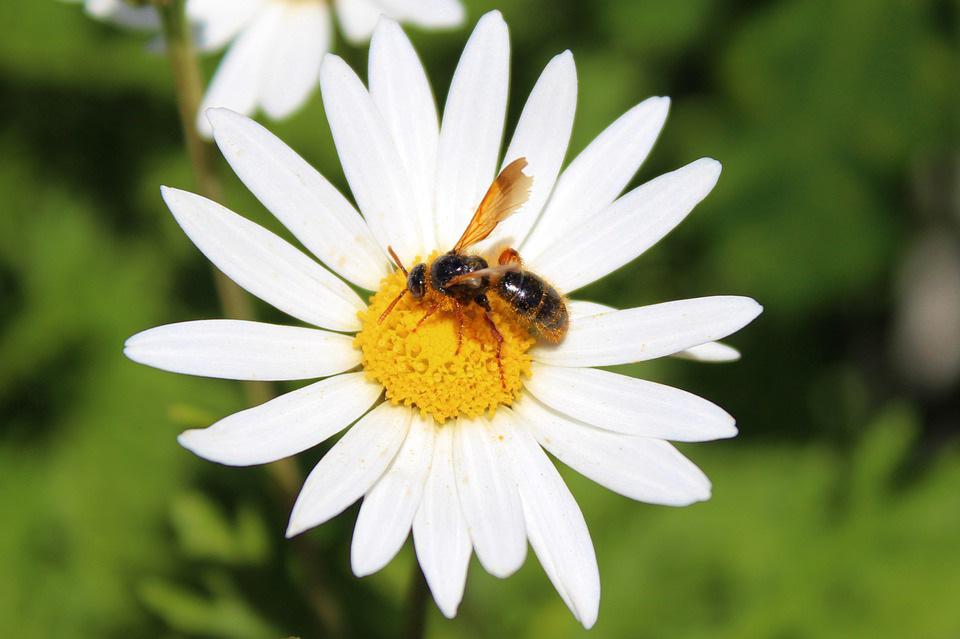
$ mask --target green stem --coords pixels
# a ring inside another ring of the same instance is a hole
[[[202,98],[202,81],[184,8],[184,0],[167,0],[158,3],[163,26],[165,40],[174,80],[178,108],[186,146],[199,190],[206,197],[218,199],[222,196],[222,189],[218,179],[212,145],[201,138],[195,127],[196,118]]]
[[[410,585],[409,583],[406,608],[406,617],[404,621],[403,639],[421,639],[425,636],[426,626],[426,614],[428,598],[428,587],[418,562],[414,557]]]
[[[203,95],[203,83],[185,10],[185,0],[152,0],[161,17],[167,54],[170,61],[183,136],[199,194],[214,201],[223,201],[223,188],[218,176],[215,151],[213,145],[201,137],[196,127],[197,116]],[[299,540],[294,544],[310,583],[307,595],[326,636],[339,636],[342,623],[341,615],[324,581],[317,572],[316,559],[305,540]],[[254,316],[249,299],[241,288],[214,267],[213,272],[216,292],[225,315],[230,318],[251,320]],[[266,466],[284,509],[293,504],[302,481],[301,473],[293,457]],[[260,405],[276,396],[271,385],[265,382],[242,382],[247,405]]]
[[[223,190],[218,176],[213,145],[200,136],[196,127],[196,120],[202,98],[202,80],[185,11],[185,0],[154,0],[162,20],[165,41],[175,87],[177,103],[185,144],[193,171],[198,192],[206,198],[216,201],[223,201]],[[253,319],[251,303],[243,290],[217,269],[213,269],[216,292],[226,317],[237,319]],[[288,502],[295,498],[300,482],[300,474],[293,460],[284,460],[268,465],[268,470]],[[259,405],[276,396],[267,382],[243,382],[243,388],[248,405]]]

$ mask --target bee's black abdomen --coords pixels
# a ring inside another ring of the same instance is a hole
[[[562,298],[556,290],[547,285],[545,289],[541,305],[537,311],[535,319],[536,324],[546,330],[554,332],[558,331],[562,332],[566,330],[568,323],[568,316],[565,304]]]
[[[520,315],[527,319],[542,333],[557,340],[566,331],[568,324],[568,316],[565,303],[559,293],[538,276],[528,271],[518,270],[505,273],[496,286],[496,293]]]
[[[532,316],[540,305],[544,292],[544,287],[542,281],[521,270],[507,272],[498,283],[497,290],[500,296],[506,301],[520,314],[526,317]]]

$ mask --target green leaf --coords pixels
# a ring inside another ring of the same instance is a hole
[[[185,633],[221,637],[228,639],[260,639],[279,636],[280,632],[263,619],[233,588],[225,577],[214,575],[207,578],[212,587],[210,595],[206,596],[172,582],[156,578],[147,580],[139,587],[139,594],[145,606],[161,618],[174,630]]]
[[[266,561],[269,555],[269,541],[267,528],[259,513],[251,506],[240,506],[234,522],[229,521],[219,506],[208,497],[196,492],[187,492],[176,496],[171,507],[171,520],[181,548],[189,558],[214,561],[235,565],[259,565]]]

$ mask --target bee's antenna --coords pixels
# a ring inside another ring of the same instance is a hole
[[[382,324],[384,320],[390,313],[400,301],[409,290],[405,287],[399,294],[388,306],[385,310],[380,316],[378,320],[378,324]],[[405,274],[406,272],[402,266],[399,267],[403,270]]]
[[[402,273],[406,276],[408,275],[408,271],[404,266],[402,262],[395,252],[392,247],[388,245],[387,249],[389,254],[396,265]],[[392,304],[390,308],[392,308]]]

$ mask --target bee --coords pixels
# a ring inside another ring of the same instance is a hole
[[[436,258],[430,264],[420,263],[407,270],[391,247],[387,249],[396,265],[407,278],[407,285],[380,316],[379,323],[383,321],[406,294],[418,300],[423,299],[432,289],[441,295],[414,327],[414,331],[448,300],[452,301],[459,324],[457,336],[457,354],[461,347],[464,322],[464,308],[473,302],[483,309],[485,319],[497,346],[497,361],[502,387],[506,387],[502,361],[503,338],[493,319],[488,293],[495,293],[529,326],[548,342],[557,343],[563,339],[569,324],[569,317],[563,297],[541,277],[524,268],[519,254],[514,248],[506,248],[500,253],[497,264],[491,267],[482,256],[466,253],[467,249],[488,237],[497,225],[521,208],[528,198],[533,179],[522,172],[528,163],[525,158],[519,158],[505,167],[492,183],[459,240],[450,251]]]

